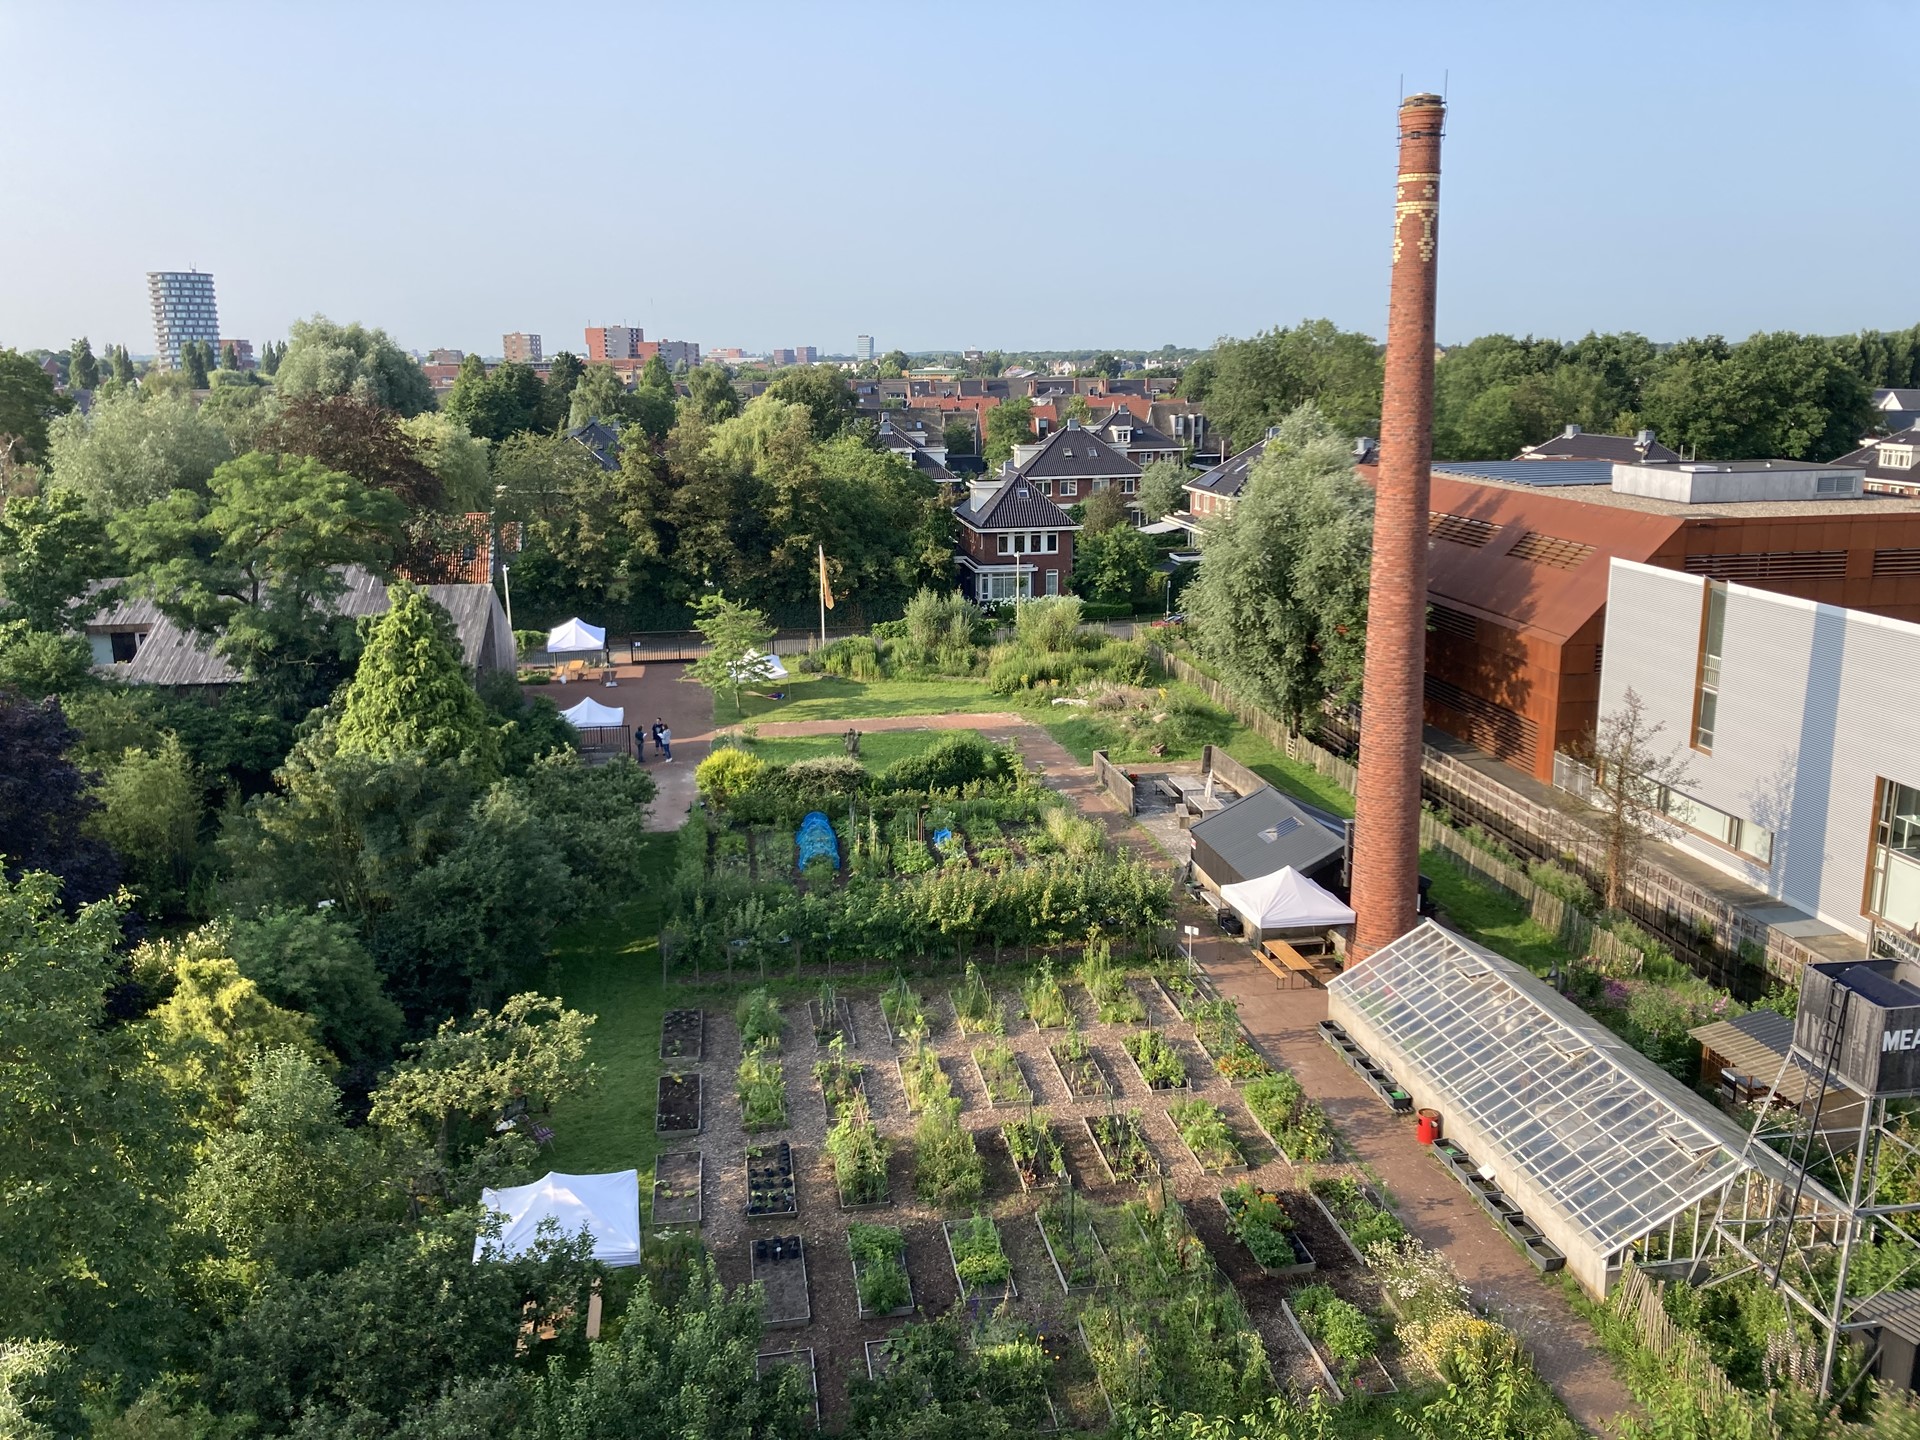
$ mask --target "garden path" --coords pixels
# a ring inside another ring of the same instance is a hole
[[[1351,1152],[1393,1193],[1401,1220],[1426,1244],[1445,1253],[1471,1288],[1476,1302],[1501,1316],[1526,1342],[1539,1370],[1579,1425],[1596,1434],[1610,1432],[1615,1416],[1641,1413],[1588,1324],[1488,1222],[1464,1191],[1443,1173],[1414,1140],[1410,1123],[1391,1114],[1319,1037],[1316,1024],[1327,1015],[1326,993],[1320,989],[1276,990],[1272,978],[1242,945],[1214,932],[1209,913],[1180,894],[1179,922],[1204,925],[1193,956],[1223,993],[1239,1003],[1241,1018],[1259,1046],[1296,1075],[1325,1108]],[[899,716],[861,720],[762,723],[758,733],[769,736],[840,733],[850,722],[863,730],[969,728],[996,742],[1014,742],[1050,787],[1105,824],[1116,841],[1162,869],[1173,864],[1148,835],[1114,805],[1092,774],[1040,726],[1016,714],[993,712],[958,715]]]

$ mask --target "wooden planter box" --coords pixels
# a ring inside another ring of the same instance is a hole
[[[814,1351],[811,1347],[799,1347],[783,1351],[763,1353],[756,1357],[756,1375],[765,1376],[776,1365],[789,1365],[800,1370],[806,1375],[812,1402],[816,1425],[820,1419],[817,1378]]]
[[[1040,1216],[1037,1212],[1033,1218],[1042,1238],[1050,1261],[1064,1294],[1087,1293],[1100,1288],[1102,1281],[1098,1279],[1081,1285],[1071,1285]],[[1092,1241],[1097,1266],[1110,1269],[1110,1262],[1096,1229],[1089,1223],[1087,1232]]]
[[[1310,1336],[1289,1302],[1284,1297],[1281,1303],[1289,1324],[1309,1354],[1337,1402],[1345,1400],[1345,1390],[1336,1379],[1334,1372],[1337,1363],[1318,1341]],[[1356,1393],[1376,1396],[1397,1393],[1398,1387],[1376,1354],[1362,1361],[1347,1384]]]
[[[687,1064],[698,1064],[704,1057],[704,1009],[670,1009],[663,1018],[659,1057],[662,1062],[680,1061]]]
[[[885,1373],[890,1362],[889,1340],[865,1340],[864,1349],[867,1372],[870,1380],[877,1380]]]
[[[850,1004],[844,997],[836,997],[834,1022],[845,1037],[847,1049],[852,1050],[858,1047],[858,1037]],[[817,1001],[810,998],[807,1002],[807,1011],[816,1052],[824,1053],[828,1046],[820,1040],[820,1030],[825,1027]]]
[[[656,1134],[692,1135],[701,1133],[703,1126],[703,1087],[701,1075],[694,1073],[680,1075],[664,1074],[658,1077],[656,1084]],[[669,1125],[667,1109],[670,1090],[679,1092],[675,1097],[676,1123]],[[692,1108],[691,1125],[687,1125],[684,1103],[690,1086]]]
[[[904,1306],[885,1311],[869,1311],[859,1297],[859,1283],[862,1267],[858,1259],[852,1259],[851,1264],[855,1280],[857,1313],[861,1320],[904,1317],[914,1313],[916,1305],[912,1292],[911,1274],[907,1271],[904,1241],[900,1258],[903,1272],[907,1275],[909,1298]]]
[[[772,1246],[773,1241],[749,1240],[751,1280],[762,1285],[766,1296],[766,1325],[771,1328],[802,1327],[811,1321],[810,1291],[807,1278],[807,1265],[804,1242],[796,1255],[776,1261],[760,1259],[761,1246]]]
[[[1149,1094],[1158,1096],[1190,1094],[1193,1090],[1191,1064],[1187,1065],[1188,1075],[1187,1083],[1179,1086],[1153,1087],[1146,1080],[1138,1062],[1123,1043],[1121,1049],[1129,1065],[1134,1069],[1136,1076]],[[1183,1052],[1179,1052],[1183,1065],[1188,1063],[1188,1056]],[[1167,1042],[1170,1049],[1175,1047]]]
[[[1035,1180],[1029,1181],[1018,1160],[1014,1157],[1012,1143],[1003,1124],[1000,1132],[1002,1141],[1006,1146],[1010,1162],[1024,1194],[1033,1193],[1071,1186],[1072,1182],[1070,1174],[1056,1176],[1050,1171],[1037,1174]],[[1036,1116],[1035,1119],[1057,1144],[1060,1138],[1053,1131],[1052,1123],[1043,1116]],[[1063,1163],[1065,1147],[1061,1145]]]
[[[698,1226],[702,1221],[704,1158],[699,1150],[658,1154],[655,1159],[651,1214],[652,1226],[687,1225]]]
[[[839,1117],[835,1113],[833,1105],[827,1094],[825,1086],[816,1078],[814,1082],[814,1088],[821,1099],[829,1127],[836,1123]],[[856,1095],[865,1095],[865,1067],[864,1062],[847,1061],[852,1076],[853,1086]]]
[[[953,1013],[956,1031],[962,1035],[983,1037],[989,1035],[991,1031],[970,1029],[962,1020],[961,1013],[954,991],[950,990],[945,993]],[[989,986],[990,1002],[997,1007],[1001,1005]]]
[[[1097,1053],[1090,1049],[1088,1060],[1098,1078],[1099,1088],[1095,1092],[1076,1089],[1053,1045],[1049,1044],[1047,1052],[1066,1092],[1072,1100],[1101,1099],[1109,1098],[1113,1093],[1113,1088]]]
[[[1168,1116],[1169,1123],[1181,1145],[1193,1159],[1204,1175],[1211,1176],[1220,1176],[1247,1173],[1252,1167],[1236,1144],[1236,1151],[1240,1156],[1238,1163],[1211,1169],[1188,1142],[1178,1126]]]
[[[1082,1117],[1082,1122],[1109,1178],[1110,1183],[1117,1184],[1122,1183],[1094,1129],[1093,1119],[1099,1117]],[[1158,1175],[1162,1172],[1157,1157],[1153,1153],[1150,1141],[1141,1126],[1139,1130],[1139,1137],[1148,1157],[1150,1165],[1149,1177]],[[1129,1182],[1137,1178],[1129,1174]]]
[[[1303,1349],[1312,1360],[1321,1380],[1337,1404],[1345,1400],[1345,1394],[1317,1346],[1307,1336],[1294,1311],[1283,1296],[1280,1303],[1282,1311],[1289,1327]]]
[[[1339,1237],[1345,1247],[1357,1262],[1363,1265],[1369,1264],[1364,1255],[1360,1252],[1342,1223],[1319,1196],[1308,1191],[1308,1196]],[[1377,1202],[1379,1197],[1368,1187],[1364,1187],[1365,1192]]]
[[[897,1055],[893,1061],[908,1107],[908,1114],[915,1117],[925,1112],[923,1107],[914,1107],[912,1099],[912,1093],[908,1088],[904,1073],[904,1065]],[[959,1091],[951,1087],[951,1074],[947,1071],[951,1095],[960,1102],[963,1112],[966,1107],[965,1098]],[[935,1056],[942,1070],[946,1073],[946,1063],[944,1057]]]
[[[1024,1097],[1004,1100],[995,1098],[976,1050],[970,1052],[970,1058],[990,1109],[1021,1108],[1033,1106],[1037,1098],[1033,1089],[1026,1079],[1018,1054],[1014,1054],[1014,1067],[1025,1093]]]
[[[960,1297],[963,1302],[969,1300],[977,1293],[984,1300],[990,1299],[996,1303],[1005,1298],[1018,1298],[1019,1292],[1010,1267],[1008,1276],[1003,1286],[992,1289],[970,1289],[959,1275],[956,1256],[953,1245],[953,1230],[956,1222],[948,1220],[942,1222],[943,1232]],[[1004,1254],[1004,1240],[1001,1247]]]
[[[1075,1326],[1083,1351],[1086,1356],[1101,1398],[1109,1416],[1110,1424],[1117,1423],[1117,1413],[1097,1364],[1093,1358],[1091,1346],[1082,1321],[1076,1317]]]
[[[1250,1248],[1232,1231],[1233,1215],[1222,1197],[1215,1195],[1214,1199],[1226,1214],[1229,1226],[1229,1237],[1246,1251],[1248,1258],[1267,1275],[1279,1277],[1292,1276],[1309,1273],[1317,1269],[1317,1261],[1296,1230],[1286,1232],[1286,1237],[1294,1256],[1294,1264],[1276,1267],[1263,1264],[1253,1254]]]
[[[743,1160],[748,1182],[748,1204],[745,1213],[749,1220],[781,1220],[797,1215],[797,1177],[792,1168],[792,1149],[784,1143],[744,1147]],[[770,1196],[763,1196],[763,1204],[768,1199],[773,1200],[774,1208],[758,1210],[753,1209],[756,1184],[764,1191],[771,1192]],[[783,1152],[787,1165],[783,1186],[777,1173]],[[783,1209],[779,1204],[783,1188],[785,1204]],[[755,1169],[763,1172],[756,1182]],[[763,1152],[756,1157],[755,1150]]]

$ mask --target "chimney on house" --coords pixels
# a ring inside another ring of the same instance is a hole
[[[1573,438],[1579,436],[1582,432],[1582,427],[1578,424],[1570,424],[1563,425],[1563,438]]]
[[[1357,918],[1351,953],[1361,959],[1404,935],[1417,921],[1425,630],[1435,348],[1438,189],[1444,108],[1442,97],[1424,93],[1406,97],[1399,110],[1400,147],[1394,218],[1393,251],[1364,678],[1351,897]]]

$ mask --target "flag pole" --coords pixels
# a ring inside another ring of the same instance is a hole
[[[826,574],[823,542],[817,546],[820,587],[819,600],[820,644],[823,651],[827,644],[826,633]]]

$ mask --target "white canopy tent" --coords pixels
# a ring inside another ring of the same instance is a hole
[[[476,1238],[474,1260],[482,1260],[490,1245],[497,1258],[522,1254],[534,1245],[543,1221],[554,1219],[560,1237],[574,1237],[584,1228],[593,1238],[593,1257],[613,1267],[639,1264],[641,1240],[638,1172],[631,1169],[619,1172],[579,1175],[552,1172],[532,1184],[504,1189],[483,1189],[483,1207],[503,1217],[499,1237],[491,1242],[483,1235]]]
[[[549,653],[556,654],[600,651],[605,648],[605,628],[590,625],[576,617],[549,631],[546,648]]]
[[[606,706],[589,697],[561,712],[561,717],[578,730],[591,729],[621,727],[625,725],[624,708]]]
[[[1318,929],[1355,923],[1356,912],[1330,892],[1289,865],[1271,874],[1221,887],[1220,896],[1253,930]]]
[[[788,678],[790,674],[776,655],[751,649],[734,668],[735,678],[743,682],[767,681]]]

